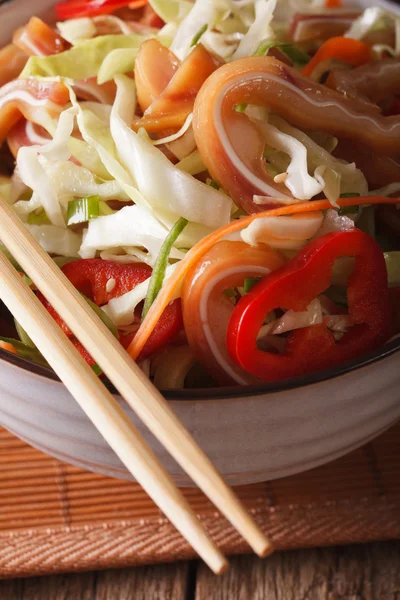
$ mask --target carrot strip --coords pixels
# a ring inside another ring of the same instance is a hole
[[[15,348],[11,343],[3,341],[0,340],[0,348],[1,348],[7,351],[16,355],[17,355],[17,352]]]
[[[216,243],[227,235],[247,227],[253,220],[268,216],[280,216],[331,209],[333,205],[327,200],[317,200],[319,201],[306,202],[272,209],[245,217],[232,222],[222,227],[205,237],[189,250],[172,275],[161,290],[146,316],[127,350],[134,360],[140,353],[155,327],[164,310],[173,298],[175,290],[179,287],[184,278],[202,256]],[[338,206],[343,207],[377,204],[400,204],[400,198],[389,198],[381,196],[364,196],[366,197],[343,198],[338,199]]]
[[[310,76],[318,64],[323,61],[330,59],[337,59],[347,63],[353,66],[361,66],[371,61],[372,55],[372,51],[370,46],[358,40],[339,36],[328,39],[318,50],[311,60],[305,65],[301,72],[306,76]]]
[[[325,8],[329,8],[327,9],[334,8],[340,8],[344,5],[343,4],[341,0],[326,0],[325,3]]]

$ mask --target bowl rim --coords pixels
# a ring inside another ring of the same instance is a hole
[[[270,396],[277,393],[289,391],[325,382],[343,375],[357,371],[363,368],[387,359],[400,351],[400,333],[384,346],[365,354],[361,359],[357,358],[325,370],[288,379],[283,381],[245,386],[230,386],[192,389],[166,390],[160,390],[167,400],[191,401],[196,400],[201,401],[214,400],[218,399],[222,400],[261,396]],[[0,348],[0,362],[5,362],[43,380],[43,384],[47,381],[63,385],[54,371],[49,367],[43,366],[32,361],[16,355]],[[112,385],[106,382],[106,387],[115,394],[119,394]]]
[[[383,346],[360,357],[339,365],[314,373],[300,376],[279,382],[258,384],[247,386],[228,386],[216,388],[209,388],[170,390],[160,390],[167,400],[191,401],[195,400],[228,399],[270,395],[280,392],[288,391],[324,382],[345,374],[350,373],[383,360],[400,351],[400,334]],[[5,362],[30,374],[39,377],[44,381],[50,381],[64,385],[52,369],[6,351],[0,347],[0,362]],[[378,0],[377,4],[388,10],[400,15],[400,6],[391,0]],[[365,8],[375,4],[361,0],[360,4]],[[0,0],[1,8],[13,1],[11,0]],[[117,393],[113,385],[105,384],[113,393]]]

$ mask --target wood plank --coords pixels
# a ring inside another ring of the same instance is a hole
[[[17,580],[0,581],[0,600],[6,600],[167,600],[185,600],[187,596],[186,592],[188,568],[188,563],[176,563],[171,565],[162,565],[125,569],[76,574],[68,574]]]
[[[195,600],[380,600],[400,600],[400,541],[366,545],[307,550],[277,553],[264,561],[248,556],[233,558],[231,564],[231,569],[220,578],[212,577],[209,570],[203,564],[198,567]]]

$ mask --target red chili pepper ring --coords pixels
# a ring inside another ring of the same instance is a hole
[[[389,305],[387,272],[383,253],[375,240],[358,229],[348,231],[331,233],[312,241],[285,266],[262,279],[237,303],[230,320],[227,332],[227,348],[232,359],[249,373],[266,381],[277,381],[304,374],[319,371],[357,357],[383,344],[391,335],[391,318]],[[272,310],[280,308],[304,311],[313,299],[326,290],[330,285],[332,268],[335,260],[343,256],[355,258],[355,266],[347,287],[349,314],[354,324],[337,343],[325,324],[312,325],[292,332],[288,337],[285,351],[281,355],[259,350],[257,346],[257,336],[267,314]]]

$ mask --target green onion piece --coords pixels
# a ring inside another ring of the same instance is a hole
[[[101,368],[96,364],[93,364],[91,368],[97,376],[101,375],[103,372]]]
[[[392,251],[384,253],[388,274],[388,278],[389,286],[396,286],[400,285],[400,251]]]
[[[107,203],[104,201],[100,201],[99,204],[99,216],[107,216],[115,213],[117,211],[115,211],[109,207]]]
[[[15,268],[20,272],[24,272],[22,268],[13,257],[5,246],[0,242],[0,252],[2,252]]]
[[[45,211],[41,209],[41,211],[37,213],[36,211],[33,212],[28,215],[28,224],[41,225],[46,224],[50,224],[50,221]]]
[[[190,46],[191,47],[195,46],[199,41],[203,34],[207,31],[208,25],[209,24],[204,24],[192,39]]]
[[[244,281],[244,292],[245,294],[249,292],[255,284],[259,282],[261,279],[261,277],[249,277],[251,278],[246,278]]]
[[[308,63],[310,59],[309,55],[295,45],[279,42],[264,40],[259,45],[257,49],[254,54],[254,56],[264,56],[271,48],[276,47],[280,49],[283,52],[295,63],[302,66]]]
[[[83,198],[71,201],[68,203],[67,218],[67,226],[75,225],[87,222],[94,218],[98,217],[100,213],[99,204],[99,196],[90,196],[92,197]]]
[[[47,362],[38,350],[34,348],[28,346],[19,340],[11,338],[4,337],[0,337],[0,340],[12,344],[20,357],[25,358],[43,366],[49,366]]]
[[[29,336],[17,320],[14,318],[15,327],[18,335],[22,343],[31,348],[36,348],[35,344],[33,342]]]
[[[45,359],[42,355],[36,348],[27,345],[21,341],[11,338],[4,337],[0,337],[0,340],[9,343],[13,345],[17,352],[17,355],[21,357],[32,361],[43,366],[49,367],[49,365]],[[96,364],[92,366],[92,368],[96,375],[101,375],[102,371],[100,367]]]
[[[108,315],[98,306],[91,300],[87,297],[85,295],[81,294],[86,301],[93,310],[97,315],[103,322],[115,337],[118,338],[118,333],[117,329],[115,325]]]
[[[187,219],[181,217],[175,224],[165,239],[161,247],[160,252],[155,263],[149,284],[147,296],[143,307],[142,316],[142,320],[144,319],[157,296],[162,286],[168,264],[169,255],[174,244],[188,223]]]
[[[286,55],[295,63],[299,65],[305,65],[310,61],[310,57],[307,53],[300,49],[296,46],[292,44],[284,44],[280,47]]]
[[[263,56],[267,53],[270,48],[275,47],[280,45],[279,43],[271,41],[265,40],[263,40],[259,45],[254,53],[254,56]]]
[[[235,113],[236,112],[241,113],[245,113],[247,107],[247,103],[242,103],[234,106]]]

